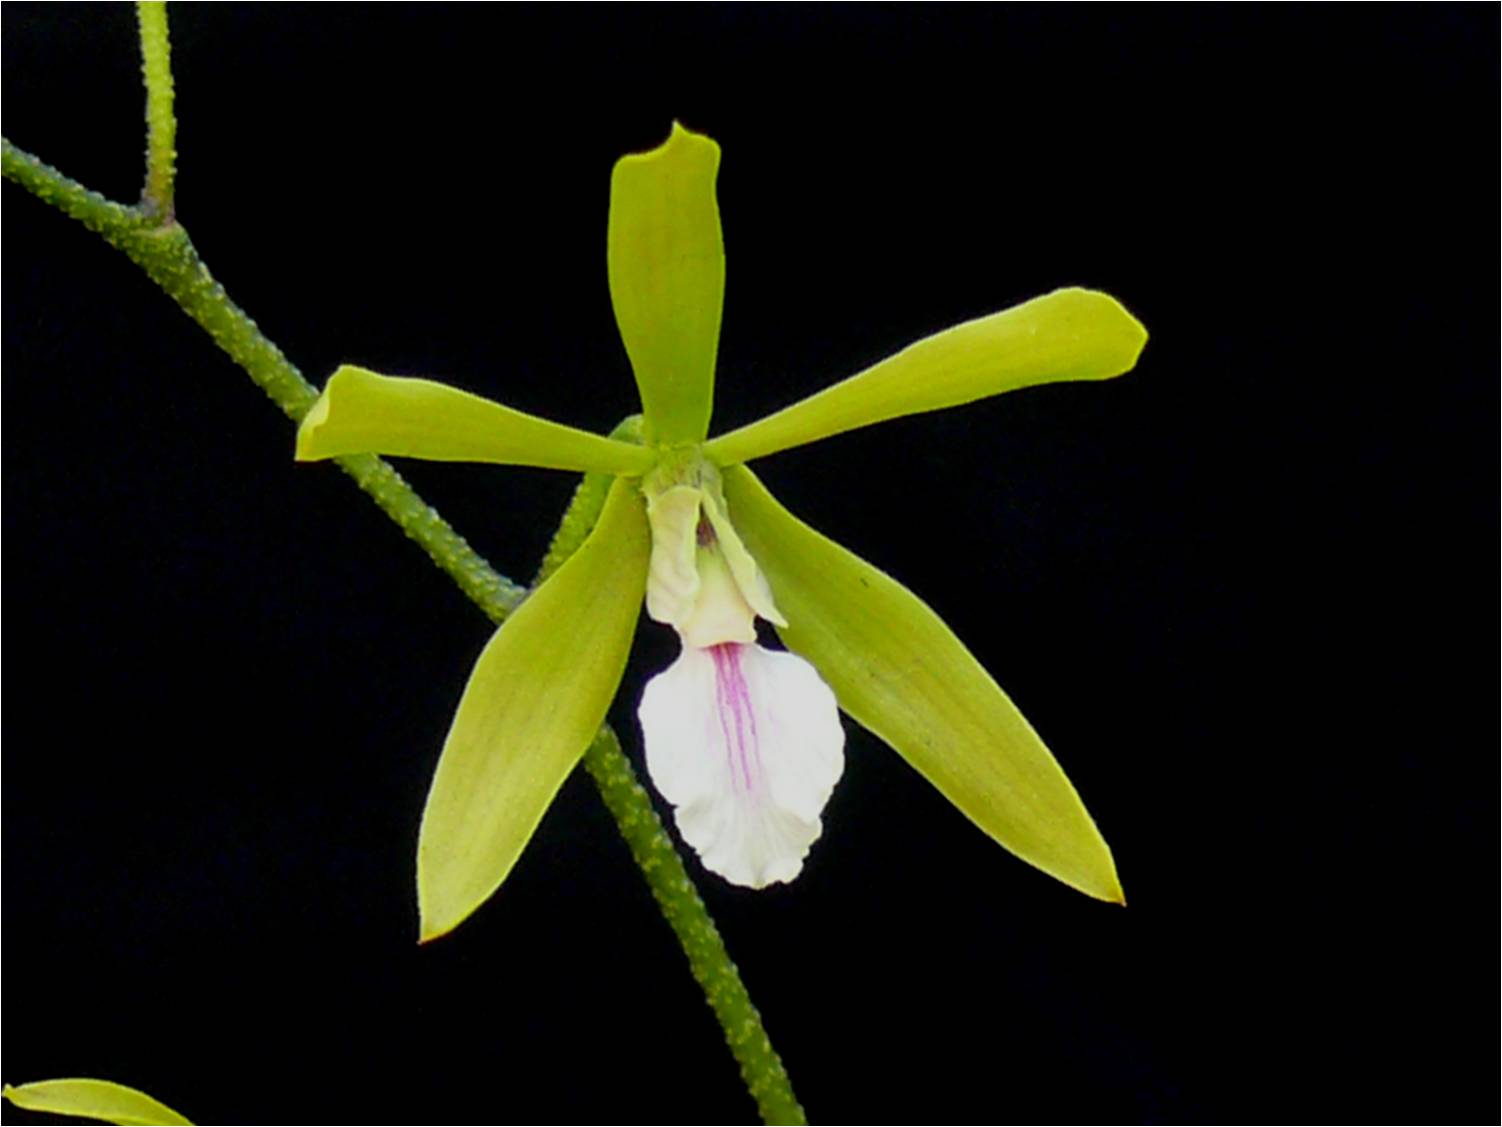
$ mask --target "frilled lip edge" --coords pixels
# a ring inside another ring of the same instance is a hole
[[[726,643],[705,647],[685,645],[677,660],[647,684],[638,713],[643,730],[648,771],[657,789],[675,808],[676,827],[707,868],[735,884],[758,889],[795,878],[822,828],[821,814],[844,767],[844,736],[834,695],[811,664],[796,655],[747,643]]]

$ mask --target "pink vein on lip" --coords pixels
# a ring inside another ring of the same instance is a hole
[[[708,648],[715,666],[717,710],[730,761],[732,783],[737,789],[748,793],[754,789],[759,766],[756,725],[749,691],[740,662],[742,645],[737,643],[723,643]]]

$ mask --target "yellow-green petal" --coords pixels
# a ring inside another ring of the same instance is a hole
[[[696,443],[706,436],[712,407],[713,383],[724,292],[724,252],[714,185],[721,153],[715,141],[674,124],[670,137],[659,149],[618,160],[612,175],[608,233],[608,278],[616,319],[636,377],[645,416],[648,444]]]
[[[105,1080],[76,1078],[35,1082],[16,1086],[6,1085],[2,1094],[16,1106],[28,1110],[92,1119],[132,1127],[144,1125],[191,1125],[191,1121],[139,1090]]]
[[[483,398],[434,381],[385,376],[350,364],[338,368],[298,428],[296,460],[311,461],[358,453],[376,453],[442,461],[469,461],[620,474],[642,474],[652,465],[652,455],[642,447],[596,435],[520,412]]]
[[[423,816],[418,857],[418,886],[422,941],[436,938],[458,925],[502,884],[563,782],[603,722],[622,675],[643,598],[650,544],[642,499],[633,482],[615,480],[596,527],[576,553],[519,606],[483,651],[466,687],[441,756]]]
[[[1124,902],[1111,853],[1067,777],[1026,719],[943,621],[904,586],[798,520],[781,506],[747,468],[737,467],[723,472],[724,491],[743,541],[765,573],[789,625],[778,630],[787,646],[815,666],[848,714],[895,749],[981,829],[1019,857],[1086,894],[1108,901]]]
[[[1145,328],[1112,297],[1097,291],[1064,288],[1007,310],[961,324],[917,342],[868,369],[769,416],[709,442],[704,453],[719,466],[737,464],[843,432],[898,417],[959,405],[1018,388],[1052,382],[1105,379],[1132,369],[1148,337]]]

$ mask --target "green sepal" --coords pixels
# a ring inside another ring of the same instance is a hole
[[[642,602],[651,544],[642,499],[634,482],[615,480],[595,528],[580,548],[511,615],[482,652],[466,687],[440,758],[423,816],[418,857],[418,889],[422,942],[441,936],[462,922],[502,884],[563,782],[601,726],[621,680]]]
[[[603,437],[533,416],[438,382],[381,375],[355,365],[343,365],[332,375],[319,399],[304,418],[297,434],[296,459],[310,461],[357,453],[374,453],[443,461],[487,462],[569,470],[638,475],[651,468],[653,456],[643,447]]]
[[[1132,369],[1148,337],[1144,327],[1111,296],[1082,288],[1060,289],[1012,308],[956,326],[923,339],[871,367],[808,398],[705,444],[705,455],[720,466],[734,465],[888,419],[954,406],[1023,387],[1053,382],[1105,379]]]
[[[191,1126],[190,1120],[139,1090],[109,1081],[83,1078],[73,1078],[4,1086],[3,1095],[17,1107],[28,1110],[97,1120],[129,1127],[149,1127],[154,1124],[169,1127]]]
[[[789,625],[777,630],[788,648],[810,661],[833,690],[842,709],[894,749],[987,834],[1016,855],[1091,897],[1124,903],[1111,853],[1067,777],[1029,723],[949,628],[928,606],[895,580],[801,522],[778,503],[748,468],[736,467],[723,472],[724,491],[739,533],[768,579]]]
[[[712,406],[714,374],[722,312],[725,270],[722,234],[714,186],[721,153],[715,141],[675,124],[666,143],[647,153],[627,156],[618,161],[612,173],[607,255],[609,283],[616,319],[638,383],[649,444],[686,444],[700,442],[707,433]]]

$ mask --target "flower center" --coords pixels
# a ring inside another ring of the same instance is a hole
[[[785,625],[763,576],[732,525],[717,469],[694,448],[667,450],[656,468],[641,482],[653,540],[647,588],[647,612],[654,620],[672,625],[688,645],[702,648],[727,643],[756,642],[755,618],[760,617],[779,625]]]

